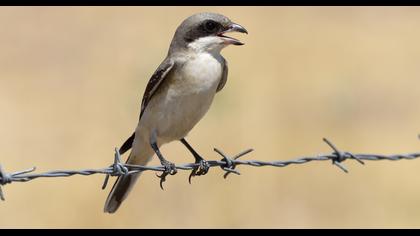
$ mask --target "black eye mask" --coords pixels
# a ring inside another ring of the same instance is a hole
[[[202,28],[208,33],[213,33],[218,31],[221,27],[222,26],[218,23],[214,21],[210,20],[207,21],[203,23],[203,27]]]
[[[223,28],[221,24],[213,20],[208,20],[204,22],[191,29],[190,31],[185,34],[185,38],[184,38],[186,42],[191,42],[198,38],[213,35],[217,35],[218,32]]]

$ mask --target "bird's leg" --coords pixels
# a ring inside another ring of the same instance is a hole
[[[159,149],[156,140],[155,135],[152,135],[152,137],[150,143],[151,146],[154,151],[158,157],[161,163],[164,167],[165,168],[161,175],[159,177],[159,175],[157,176],[161,179],[160,182],[160,186],[163,190],[163,182],[167,181],[166,180],[166,176],[169,175],[167,174],[174,175],[177,173],[177,170],[174,163],[168,161],[164,158]]]
[[[207,161],[198,154],[189,144],[185,139],[186,138],[183,138],[179,140],[184,144],[194,157],[195,159],[195,163],[199,164],[199,166],[195,167],[192,171],[189,177],[189,183],[191,183],[191,178],[194,176],[205,175],[208,171],[210,167]]]

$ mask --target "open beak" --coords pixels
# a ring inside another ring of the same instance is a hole
[[[226,44],[240,45],[244,45],[244,43],[243,43],[237,39],[223,35],[226,33],[232,32],[236,32],[248,34],[248,32],[245,28],[240,25],[235,23],[231,23],[227,28],[227,29],[221,32],[216,36],[218,36],[222,38]]]

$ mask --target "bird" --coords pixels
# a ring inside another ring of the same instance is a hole
[[[208,111],[216,93],[220,92],[226,84],[228,73],[228,67],[226,59],[221,55],[221,50],[230,45],[245,45],[239,40],[225,35],[225,33],[236,32],[248,34],[247,30],[242,26],[232,21],[227,17],[219,13],[201,12],[188,17],[178,26],[173,37],[166,57],[150,78],[143,95],[138,123],[134,133],[123,143],[118,152],[122,155],[131,149],[126,164],[146,165],[156,153],[164,170],[160,176],[160,187],[168,174],[173,175],[177,173],[175,164],[165,159],[160,150],[161,146],[170,142],[179,141],[189,150],[199,165],[193,169],[189,177],[191,183],[191,177],[206,174],[209,168],[208,164],[192,147],[185,139],[187,135]],[[115,213],[125,199],[139,177],[140,173],[119,176],[113,186],[105,202],[104,213]]]

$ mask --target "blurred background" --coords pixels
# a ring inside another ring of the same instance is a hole
[[[252,146],[255,152],[243,158],[272,161],[331,152],[321,139],[328,136],[340,149],[357,153],[393,154],[420,151],[420,143],[416,136],[420,131],[420,7],[1,7],[0,12],[0,135],[1,164],[10,172],[37,166],[39,172],[57,169],[101,168],[112,164],[114,147],[119,146],[132,132],[137,124],[141,98],[148,80],[165,56],[174,31],[183,19],[197,12],[208,11],[221,13],[247,28],[249,35],[235,35],[246,44],[241,47],[228,47],[222,53],[229,62],[229,77],[225,89],[217,95],[209,112],[188,136],[190,142],[206,159],[221,159],[212,149],[218,147],[228,154],[234,154]],[[103,204],[113,183],[104,191],[100,190],[104,177],[100,175],[53,179],[40,179],[25,183],[16,183],[3,187],[7,201],[0,203],[0,227],[98,228],[255,228],[420,227],[420,160],[391,162],[367,162],[365,166],[351,161],[345,163],[351,173],[346,174],[328,162],[320,162],[284,168],[239,166],[242,176],[232,175],[224,181],[222,169],[214,168],[205,176],[193,178],[191,186],[187,181],[189,172],[182,171],[166,180],[164,192],[159,187],[159,180],[153,172],[146,172],[118,212],[113,215],[103,214]],[[194,159],[180,143],[171,143],[161,149],[168,159],[177,163],[189,163]],[[150,164],[159,164],[156,157]]]

